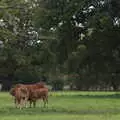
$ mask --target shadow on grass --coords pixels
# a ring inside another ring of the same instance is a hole
[[[110,95],[78,95],[78,96],[86,98],[116,98],[114,99],[119,98],[120,98],[120,94],[112,94]]]
[[[0,116],[3,116],[16,115],[14,116],[19,115],[17,116],[22,115],[36,115],[40,114],[38,115],[43,114],[41,115],[48,114],[63,114],[61,113],[66,114],[74,114],[85,115],[94,114],[98,115],[103,114],[120,114],[120,109],[109,109],[101,110],[97,109],[99,110],[89,109],[84,109],[79,111],[71,110],[64,108],[57,108],[53,107],[43,108],[38,107],[36,108],[24,108],[21,110],[16,108],[10,107],[8,108],[6,108],[0,109]]]
[[[74,98],[78,97],[81,98],[95,98],[95,99],[99,98],[103,99],[101,98],[109,98],[107,99],[116,98],[114,99],[119,98],[120,98],[120,94],[118,93],[114,94],[106,95],[107,94],[99,95],[88,95],[90,94],[84,95],[79,94],[75,95],[74,94],[72,95],[67,94],[69,95],[63,95],[65,94],[57,96],[55,97],[61,97]]]

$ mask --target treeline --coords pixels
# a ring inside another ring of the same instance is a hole
[[[53,89],[57,90],[62,89],[64,85],[69,85],[70,89],[83,90],[119,90],[120,84],[120,29],[120,2],[117,0],[18,0],[1,0],[0,3],[0,80],[3,85],[3,89],[6,90],[13,84],[20,83],[31,83],[40,81],[44,81],[48,84],[52,85]]]

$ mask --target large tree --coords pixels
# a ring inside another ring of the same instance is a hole
[[[95,76],[96,74],[96,79],[99,79],[98,77],[102,74],[106,73],[109,77],[111,74],[111,79],[109,82],[103,78],[104,85],[105,84],[112,84],[112,85],[115,90],[118,84],[118,81],[114,80],[112,75],[116,75],[119,70],[119,43],[120,45],[119,38],[120,38],[119,33],[119,9],[120,5],[119,1],[115,0],[80,0],[48,0],[44,1],[41,1],[41,5],[39,10],[38,8],[36,14],[35,24],[38,28],[42,28],[48,31],[52,29],[57,34],[58,40],[56,41],[56,45],[54,46],[56,51],[52,51],[55,53],[57,60],[57,65],[61,65],[61,68],[66,68],[67,65],[68,70],[62,69],[70,73],[78,73],[79,75],[84,76],[85,71],[87,76],[92,75],[92,72]],[[39,11],[41,14],[38,15]],[[97,85],[98,81],[96,80]],[[102,81],[101,79],[100,82]]]
[[[9,89],[8,84],[10,84],[12,81],[16,79],[16,74],[18,79],[20,71],[24,73],[27,71],[32,72],[37,72],[36,70],[37,66],[36,65],[33,69],[33,64],[31,63],[35,60],[34,59],[32,56],[35,54],[33,53],[38,54],[34,51],[37,51],[35,47],[35,45],[38,39],[37,37],[37,33],[34,28],[32,22],[32,18],[34,11],[35,6],[36,8],[35,1],[28,1],[22,0],[18,1],[14,0],[10,1],[11,0],[4,0],[0,1],[0,44],[1,42],[0,50],[1,48],[0,57],[0,74],[1,80],[4,78],[9,80],[10,82],[4,80],[2,81],[4,85],[3,84],[3,89]]]

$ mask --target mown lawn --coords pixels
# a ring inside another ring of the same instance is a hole
[[[42,100],[37,102],[37,107],[35,108],[25,108],[21,110],[18,109],[14,107],[13,101],[11,95],[10,97],[9,93],[0,93],[0,120],[120,120],[120,95],[119,93],[111,92],[51,92],[49,98],[49,103],[48,108],[43,108]]]

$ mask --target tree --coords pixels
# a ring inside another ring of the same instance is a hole
[[[35,44],[37,41],[37,34],[32,24],[32,19],[34,8],[35,7],[34,4],[35,1],[26,1],[22,0],[18,1],[14,0],[12,1],[7,0],[3,1],[0,1],[0,5],[3,7],[0,7],[1,11],[0,12],[0,29],[1,27],[0,34],[1,45],[0,60],[0,76],[4,76],[8,78],[12,83],[16,78],[16,72],[20,70],[28,70],[33,67],[32,62],[33,61],[32,57],[36,50],[35,45]],[[35,69],[31,69],[34,70],[30,72],[36,71]],[[4,86],[7,86],[7,83],[5,83]]]
[[[40,14],[40,16],[36,15],[37,16],[37,20],[36,24],[42,28],[43,28],[49,31],[53,27],[56,33],[57,33],[58,39],[56,46],[57,46],[55,50],[59,52],[53,52],[56,54],[57,60],[57,65],[63,66],[64,69],[66,65],[65,63],[67,63],[69,69],[65,70],[66,71],[74,72],[80,74],[81,74],[81,70],[83,71],[86,67],[85,71],[91,73],[96,74],[96,79],[98,79],[99,75],[100,74],[107,73],[111,74],[116,72],[114,71],[118,71],[116,68],[114,63],[119,63],[118,57],[117,60],[114,56],[119,57],[115,55],[116,51],[119,55],[118,47],[119,49],[119,11],[117,15],[116,13],[119,9],[119,2],[116,0],[109,0],[111,1],[106,0],[102,1],[103,0],[91,0],[87,1],[87,0],[82,1],[78,0],[73,1],[73,0],[68,1],[66,0],[63,1],[55,0],[52,1],[50,0],[43,2],[42,0],[42,5],[45,9],[42,9],[44,14]],[[85,47],[84,51],[82,50],[81,45]],[[106,83],[106,81],[103,82]]]

